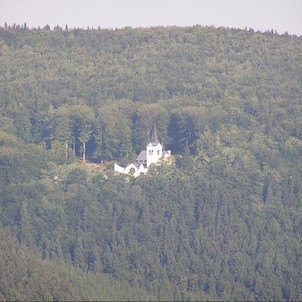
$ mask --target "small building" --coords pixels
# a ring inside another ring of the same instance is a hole
[[[153,164],[156,165],[160,165],[162,162],[167,160],[171,155],[171,150],[164,150],[163,147],[159,141],[157,133],[156,125],[153,125],[151,132],[150,142],[147,144],[146,149],[141,151],[137,158],[135,162],[130,164],[124,168],[115,163],[114,166],[114,171],[119,173],[131,175],[135,177],[146,174],[148,172],[149,166]]]

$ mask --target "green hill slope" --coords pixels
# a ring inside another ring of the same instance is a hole
[[[147,294],[143,289],[135,288],[124,282],[119,282],[109,277],[99,273],[85,272],[57,261],[41,260],[38,251],[31,250],[23,244],[18,243],[7,231],[0,230],[0,267],[1,271],[0,284],[0,297],[2,301],[79,301],[128,301],[155,300],[152,296]]]
[[[106,30],[63,30],[0,28],[0,227],[9,230],[8,247],[1,240],[1,250],[7,262],[1,264],[9,272],[1,281],[1,298],[38,297],[36,292],[43,292],[43,298],[68,299],[74,297],[93,300],[103,295],[107,286],[106,299],[138,298],[157,300],[301,300],[302,198],[302,37],[220,28],[194,26],[186,28],[165,28]],[[172,166],[153,169],[144,177],[129,179],[112,174],[112,162],[130,163],[148,141],[148,131],[155,122],[157,126],[160,141],[173,152],[175,162]],[[83,156],[94,162],[106,161],[102,169],[92,169],[79,161]],[[20,284],[20,292],[12,290],[11,284]],[[29,262],[39,268],[30,272]],[[59,288],[60,297],[54,295],[54,288]],[[13,267],[22,272],[15,276]],[[28,287],[26,281],[38,285]]]

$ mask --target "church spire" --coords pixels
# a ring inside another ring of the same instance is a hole
[[[157,131],[155,123],[152,127],[151,132],[151,143],[154,143],[158,144],[159,142],[157,132]]]

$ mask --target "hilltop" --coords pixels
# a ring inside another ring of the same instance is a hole
[[[26,275],[25,280],[42,280],[36,290],[46,292],[38,298],[46,301],[53,292],[45,290],[62,281],[62,297],[83,299],[124,297],[131,300],[141,294],[148,300],[222,300],[301,300],[302,196],[302,37],[233,29],[195,26],[185,28],[165,27],[114,30],[48,29],[17,28],[0,28],[0,233],[11,242],[13,264],[0,263],[12,273],[1,281],[0,297],[4,299],[31,299],[35,296],[11,269],[15,266],[27,271],[24,260],[17,261],[18,251],[40,268]],[[157,126],[160,142],[175,155],[175,164],[150,170],[147,175],[129,179],[113,174],[113,163],[117,161],[122,165],[133,162],[148,140],[148,133],[153,123]],[[106,171],[82,164],[82,160],[94,164],[105,162]],[[98,291],[98,284],[106,284],[110,290],[106,296]],[[88,296],[85,284],[96,281]],[[1,253],[9,259],[9,251],[1,245]],[[50,271],[54,279],[53,284],[45,274],[45,269]],[[73,276],[79,274],[82,280],[66,277],[69,273]],[[24,290],[17,293],[18,284],[24,284]]]

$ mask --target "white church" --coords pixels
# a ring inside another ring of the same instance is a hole
[[[138,156],[135,162],[130,164],[124,168],[115,163],[114,166],[114,171],[119,173],[131,175],[135,177],[146,174],[148,172],[149,166],[153,164],[155,165],[159,165],[163,162],[168,160],[171,155],[171,150],[164,150],[161,144],[158,139],[157,130],[154,124],[151,131],[151,135],[150,142],[146,145],[146,150],[142,150]]]

